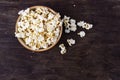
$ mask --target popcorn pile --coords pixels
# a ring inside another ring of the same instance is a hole
[[[70,17],[64,16],[63,21],[63,22],[65,29],[65,33],[67,33],[67,34],[71,32],[71,31],[74,32],[77,30],[77,26],[79,27],[83,27],[81,28],[88,30],[92,28],[94,26],[91,24],[87,23],[83,21],[80,21],[76,23],[76,20],[74,19],[70,19]],[[61,54],[67,53],[66,52],[67,50],[66,49],[63,43],[58,46],[61,48]],[[75,44],[75,40],[71,38],[72,39],[67,39],[67,42],[69,46],[71,46]],[[85,31],[81,31],[78,33],[76,34],[78,35],[82,38],[85,37],[86,34]],[[61,47],[61,45],[62,45],[62,46]]]
[[[60,35],[60,26],[62,26],[62,22],[60,18],[61,17],[59,13],[55,13],[49,9],[44,7],[37,7],[39,8],[29,9],[29,8],[25,10],[21,10],[18,14],[20,15],[20,18],[17,24],[17,32],[16,30],[15,35],[17,38],[21,38],[25,43],[27,45],[33,50],[37,50],[47,48],[51,45],[55,43],[56,43],[57,40],[59,35]]]

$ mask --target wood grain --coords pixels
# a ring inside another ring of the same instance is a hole
[[[120,0],[67,0],[15,0],[0,0],[0,80],[120,80],[120,35],[119,37],[120,31]],[[36,5],[42,5],[47,6],[61,13],[62,17],[63,16],[65,15],[70,16],[78,21],[83,20],[87,22],[94,24],[94,28],[88,31],[85,30],[87,35],[86,36],[86,37],[82,39],[77,36],[76,33],[83,29],[79,28],[78,28],[77,32],[68,34],[63,33],[61,40],[59,42],[55,47],[48,51],[40,53],[36,53],[29,51],[22,47],[15,37],[14,38],[15,24],[18,16],[17,14],[19,10],[24,9],[28,7],[34,6]],[[67,47],[67,52],[65,55],[61,55],[59,51],[58,45],[59,44],[64,42]],[[72,38],[76,39],[76,44],[70,48],[66,42],[66,38]],[[75,7],[72,5],[76,5]]]

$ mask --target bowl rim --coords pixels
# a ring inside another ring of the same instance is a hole
[[[63,26],[59,26],[60,28],[59,27],[60,31],[60,32],[56,42],[48,47],[49,48],[35,50],[31,49],[29,46],[24,43],[22,39],[17,37],[18,40],[21,45],[25,48],[31,51],[36,52],[41,52],[46,51],[54,47],[59,41],[62,35],[63,30]],[[47,8],[54,13],[57,14],[57,12],[50,8],[46,6],[33,6],[28,8],[33,9],[39,7],[43,7]],[[17,24],[19,20],[21,17],[21,15],[19,15],[16,22],[15,27],[15,31],[16,33],[18,31],[17,26],[18,28]]]

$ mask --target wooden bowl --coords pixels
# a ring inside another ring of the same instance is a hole
[[[24,39],[18,38],[17,38],[19,42],[20,42],[22,46],[31,51],[36,52],[41,52],[46,51],[52,48],[57,44],[61,37],[63,31],[63,27],[61,26],[59,26],[60,32],[56,42],[48,47],[48,48],[36,50],[31,49],[28,45],[26,45],[24,41],[22,40]],[[57,14],[57,12],[56,12],[50,8],[45,6],[35,6],[31,7],[28,8],[32,9],[39,8],[41,7],[48,8],[48,10],[49,10],[55,14]],[[19,16],[16,22],[15,28],[15,32],[18,32],[18,29],[16,28],[18,28],[17,24],[21,17],[22,16]]]

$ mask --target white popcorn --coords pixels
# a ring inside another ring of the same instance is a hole
[[[59,47],[61,50],[61,52],[60,50],[61,54],[65,54],[67,50],[66,51],[66,46],[65,48],[64,44],[60,44]]]
[[[66,27],[65,32],[66,33],[70,33],[70,29],[69,28],[67,29]]]
[[[22,10],[17,13],[20,15],[22,15],[24,12],[24,10]]]
[[[65,27],[68,28],[69,28],[70,24],[69,22],[70,18],[71,17],[64,16],[63,21]]]
[[[67,41],[70,47],[71,46],[74,44],[75,44],[75,40],[71,38],[72,39],[67,39]]]
[[[42,27],[43,29],[43,25],[42,21],[39,25],[39,27]]]
[[[54,26],[50,25],[48,27],[47,25],[47,30],[48,32],[52,32],[55,28]]]
[[[91,24],[86,23],[82,28],[84,28],[88,30],[92,28],[94,26]]]
[[[63,19],[66,20],[70,20],[70,17],[67,17],[65,14]]]
[[[50,38],[47,38],[47,41],[46,41],[48,44],[49,46],[51,43],[51,42]]]
[[[18,28],[18,32],[22,32],[23,30],[24,29]]]
[[[51,12],[50,14],[49,12],[48,19],[52,19],[54,16]]]
[[[76,24],[72,23],[70,26],[70,30],[74,32],[78,29],[77,28]]]
[[[58,37],[60,32],[60,29],[58,27],[54,32],[55,36]]]
[[[93,26],[94,25],[84,22],[85,21],[81,21],[77,23],[78,26],[86,29],[87,30],[91,29]]]
[[[41,35],[39,35],[38,40],[39,42],[44,40],[44,37]]]
[[[47,48],[48,46],[49,45],[45,42],[42,42],[41,44],[41,48]]]
[[[38,15],[38,19],[43,20],[44,20],[44,17],[40,15]]]
[[[58,38],[54,37],[52,39],[51,37],[51,42],[54,43],[58,40],[56,39]]]
[[[30,38],[25,38],[25,42],[27,45],[30,44],[31,40]]]
[[[25,36],[23,32],[19,32],[21,33],[15,33],[15,36],[19,38],[25,38]]]
[[[26,22],[24,25],[25,29],[29,27],[29,22]]]
[[[47,48],[51,45],[55,43],[56,43],[57,40],[60,34],[60,28],[62,25],[62,20],[60,19],[60,15],[59,13],[55,14],[54,15],[52,11],[47,9],[48,8],[38,8],[36,9],[35,7],[35,10],[27,8],[26,10],[22,10],[17,13],[20,15],[20,18],[17,24],[17,29],[15,33],[15,37],[20,38],[24,41],[26,45],[27,45],[33,50],[37,50],[43,48]]]
[[[80,33],[76,33],[82,38],[85,36],[85,32],[83,31],[78,32]]]
[[[81,22],[77,22],[77,25],[80,27],[84,26],[84,21],[79,21]]]
[[[30,9],[31,8],[28,8],[23,12],[28,13],[29,13]]]
[[[74,19],[70,19],[70,17],[64,16],[63,21],[65,28],[65,33],[70,33],[70,31],[71,31],[75,32],[77,29],[76,20]]]
[[[75,25],[76,21],[75,19],[70,19],[70,21],[71,25],[73,22]]]
[[[37,49],[36,45],[35,45],[31,47],[33,51],[34,50],[38,50]]]
[[[44,28],[41,28],[41,27],[37,29],[39,33],[40,32],[44,32]]]

